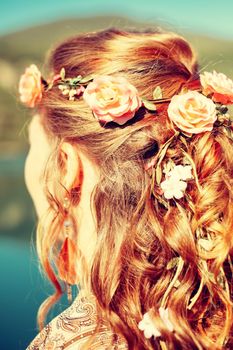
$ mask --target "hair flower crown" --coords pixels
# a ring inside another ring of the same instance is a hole
[[[88,75],[84,77],[80,75],[68,79],[64,68],[48,82],[44,79],[36,65],[33,64],[26,69],[19,82],[20,101],[27,106],[33,108],[41,102],[43,94],[55,87],[73,103],[82,97],[90,108],[94,116],[103,126],[110,122],[114,122],[122,126],[133,118],[138,110],[142,107],[153,113],[158,114],[157,104],[168,103],[167,115],[173,125],[175,133],[160,149],[157,155],[147,164],[146,169],[155,168],[155,182],[157,186],[154,194],[161,204],[167,207],[166,200],[183,198],[187,185],[187,181],[194,179],[198,183],[194,165],[188,154],[184,151],[183,164],[176,164],[170,159],[164,165],[164,159],[167,151],[177,136],[185,143],[192,135],[208,131],[212,131],[214,127],[224,126],[224,132],[233,139],[233,121],[229,114],[227,105],[233,104],[233,81],[224,74],[213,71],[213,73],[207,72],[200,74],[200,79],[196,80],[196,90],[182,89],[180,93],[168,98],[164,98],[162,88],[157,85],[153,91],[151,100],[141,97],[136,87],[129,82],[125,77],[106,75],[98,76]],[[164,173],[166,178],[161,181]],[[162,162],[164,167],[162,170]]]
[[[212,130],[213,126],[219,115],[226,115],[228,110],[225,105],[233,104],[233,81],[227,77],[222,73],[212,72],[214,73],[205,72],[200,75],[201,90],[195,91],[193,90],[183,89],[180,94],[175,95],[171,98],[164,98],[161,86],[156,86],[153,91],[151,100],[139,96],[137,89],[123,77],[118,77],[107,75],[94,77],[92,74],[85,77],[79,76],[72,78],[65,77],[65,70],[63,67],[59,74],[55,75],[51,81],[45,81],[36,65],[33,64],[26,68],[25,72],[20,79],[19,86],[20,100],[27,106],[33,108],[40,103],[43,93],[57,85],[63,95],[67,96],[72,101],[78,99],[82,96],[91,109],[95,117],[100,121],[106,123],[112,121],[121,125],[133,118],[137,110],[142,106],[151,111],[157,111],[156,105],[165,102],[170,102],[168,106],[168,117],[182,132],[191,134]]]

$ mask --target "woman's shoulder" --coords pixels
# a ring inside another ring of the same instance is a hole
[[[93,344],[87,349],[91,350],[98,349],[109,349],[107,350],[115,349],[124,350],[128,349],[126,342],[122,337],[116,334],[108,327],[106,322],[102,320],[98,333],[95,333],[97,318],[95,298],[93,295],[84,295],[80,293],[74,301],[71,306],[64,311],[50,322],[44,328],[31,343],[26,350],[61,350],[65,349],[70,350],[74,349],[76,350],[83,349],[84,344],[95,334]]]

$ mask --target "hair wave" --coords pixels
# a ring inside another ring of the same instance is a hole
[[[192,160],[197,174],[197,180],[188,184],[185,197],[176,205],[172,202],[166,210],[153,195],[153,178],[145,169],[145,164],[174,133],[166,112],[166,106],[158,116],[146,112],[133,123],[128,123],[122,127],[101,127],[83,100],[70,101],[55,88],[44,94],[40,107],[44,128],[54,141],[54,152],[48,162],[45,175],[46,191],[50,205],[50,229],[45,233],[38,231],[38,251],[43,267],[56,289],[56,293],[45,301],[39,312],[38,319],[41,326],[48,310],[63,292],[53,266],[61,238],[59,232],[62,222],[62,192],[59,176],[62,163],[58,156],[59,144],[64,140],[75,142],[99,165],[101,175],[92,197],[97,228],[97,244],[91,271],[86,271],[86,280],[97,299],[99,314],[107,318],[113,329],[125,337],[130,349],[159,349],[161,344],[155,339],[146,340],[137,326],[143,315],[149,308],[159,309],[162,299],[170,309],[170,316],[175,329],[174,335],[167,331],[156,315],[154,319],[169,349],[226,349],[231,345],[232,298],[233,190],[232,186],[233,168],[233,143],[221,127],[213,131],[194,135],[187,144],[186,152]],[[165,97],[171,97],[199,76],[196,54],[185,39],[171,32],[110,29],[78,35],[58,45],[51,53],[49,69],[52,74],[58,74],[63,66],[68,77],[93,74],[102,75],[106,74],[123,76],[138,89],[140,95],[150,99],[154,86],[161,86]],[[167,151],[170,158],[179,161],[182,157],[180,139],[175,139],[172,148]],[[215,247],[209,252],[200,250],[197,237],[211,237]],[[181,259],[180,270],[166,268],[168,263],[174,257]],[[54,184],[53,191],[49,189],[49,182]],[[51,247],[55,248],[50,256]]]

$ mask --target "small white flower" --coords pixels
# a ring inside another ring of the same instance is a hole
[[[64,90],[68,88],[64,85],[58,85],[58,87],[60,90]]]
[[[160,183],[160,185],[161,187],[164,193],[163,193],[165,198],[168,199],[170,199],[174,197],[177,199],[178,199],[182,198],[186,189],[187,185],[187,183],[183,181],[176,178],[170,177]]]
[[[191,173],[192,167],[189,165],[176,165],[170,171],[166,173],[166,180],[162,181],[160,185],[164,193],[164,197],[167,199],[170,199],[174,197],[178,199],[182,198],[187,187],[187,183],[183,180],[188,180],[193,178],[193,177]]]
[[[63,89],[62,92],[63,95],[68,95],[70,90],[68,89]]]
[[[76,95],[76,89],[71,89],[69,92],[69,100],[75,100],[74,96]]]
[[[157,329],[153,323],[153,321],[150,316],[149,313],[150,312],[148,312],[143,315],[143,319],[138,323],[138,328],[143,331],[144,331],[144,334],[145,338],[149,339],[150,338],[153,336],[156,337],[160,337],[161,335],[161,334],[158,329]]]
[[[145,338],[150,339],[153,335],[156,339],[156,337],[160,337],[161,335],[160,331],[157,329],[149,313],[150,312],[148,312],[143,315],[143,319],[138,323],[138,328],[143,331],[144,331],[144,334]],[[159,313],[160,317],[167,329],[171,332],[175,331],[173,325],[169,319],[169,316],[168,309],[166,309],[162,307],[159,308]]]
[[[69,96],[74,96],[76,93],[76,89],[71,89],[69,92]]]
[[[191,171],[192,169],[191,165],[184,165],[186,166],[180,165],[176,165],[170,172],[170,176],[176,176],[181,180],[188,180],[193,178]]]

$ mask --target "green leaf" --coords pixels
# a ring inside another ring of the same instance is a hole
[[[145,99],[142,99],[144,105],[146,109],[150,110],[151,111],[156,111],[157,108],[156,107],[153,103]]]
[[[163,97],[162,90],[160,86],[157,86],[154,90],[152,96],[153,94],[153,99],[162,99]]]
[[[160,151],[158,164],[162,164],[161,163],[166,154],[167,150],[169,147],[172,140],[168,140],[170,141],[166,144],[166,142],[162,147]]]
[[[158,159],[159,157],[158,164],[160,164],[161,163],[166,154],[167,150],[174,139],[176,137],[180,134],[179,133],[178,131],[172,136],[163,144],[158,153]]]
[[[179,257],[175,257],[171,259],[168,263],[166,267],[167,271],[168,270],[172,269],[178,265],[179,261]]]
[[[63,67],[60,72],[61,79],[64,80],[65,78],[65,71],[64,67]]]
[[[71,79],[70,83],[71,82],[74,86],[75,85],[79,82],[80,82],[81,78],[76,77],[76,78]]]
[[[94,79],[93,75],[87,75],[87,76],[81,79],[80,82],[81,83],[83,84],[88,82]]]
[[[159,164],[156,168],[156,181],[158,185],[160,184],[162,177],[162,172],[161,167]]]
[[[51,90],[53,86],[53,82],[49,83],[49,85],[47,87],[46,91]]]
[[[229,111],[228,110],[227,106],[223,105],[221,105],[215,108],[221,113],[219,114],[225,114]]]

